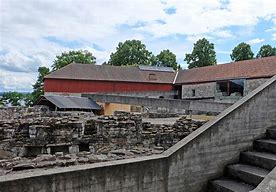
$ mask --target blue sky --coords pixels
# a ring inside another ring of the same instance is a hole
[[[188,67],[183,60],[186,53],[190,53],[195,42],[199,39],[204,37],[215,44],[218,64],[230,62],[230,52],[239,42],[245,42],[250,44],[255,55],[262,44],[269,44],[276,47],[276,0],[192,0],[133,0],[129,1],[121,0],[81,0],[77,2],[72,0],[62,0],[58,1],[52,0],[0,0],[0,91],[31,91],[37,77],[37,69],[41,66],[51,67],[55,56],[65,51],[75,49],[85,49],[90,51],[97,57],[97,65],[109,60],[110,52],[114,52],[119,42],[131,39],[138,39],[145,43],[148,50],[156,54],[165,49],[169,49],[176,54],[177,60],[183,68]]]

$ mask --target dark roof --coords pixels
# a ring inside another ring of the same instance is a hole
[[[176,79],[175,84],[186,84],[193,83],[208,82],[220,80],[229,79],[245,78],[247,79],[252,78],[271,77],[276,75],[276,56],[267,57],[263,58],[248,60],[219,65],[211,66],[196,68],[188,70],[183,70],[179,71]]]
[[[46,99],[60,109],[86,109],[97,110],[101,110],[101,107],[94,101],[88,98],[83,97],[65,96],[52,95],[50,96],[43,96],[34,104],[39,105],[43,102],[42,101]]]
[[[139,69],[139,67],[124,67],[116,66],[102,65],[82,64],[78,64],[72,63],[46,76],[45,79],[70,79],[85,80],[108,81],[113,81],[136,82],[157,83],[172,84],[175,76],[175,71],[163,71]],[[155,77],[152,77],[152,73],[153,75]]]

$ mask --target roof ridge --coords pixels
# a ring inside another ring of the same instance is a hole
[[[200,67],[187,70],[181,70],[176,80],[175,84],[194,83],[207,82],[211,82],[222,79],[235,79],[241,77],[248,78],[263,78],[270,77],[276,74],[276,56],[272,56],[268,57],[234,62],[225,64],[221,64],[213,66]]]
[[[275,58],[276,60],[276,56],[270,56],[266,57],[256,58],[244,60],[239,61],[235,61],[224,63],[212,65],[200,67],[189,69],[183,69],[186,70],[194,70],[206,68],[219,67],[224,66],[222,65],[233,64],[238,64],[242,63],[255,62],[258,60],[267,60],[273,58]]]

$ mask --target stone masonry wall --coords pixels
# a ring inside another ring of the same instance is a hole
[[[212,83],[204,83],[196,84],[186,85],[182,85],[182,99],[191,98],[204,98],[213,97],[215,96],[215,92],[216,84],[215,82],[210,82]],[[195,90],[195,96],[191,95],[193,94],[193,91],[191,90]]]
[[[210,83],[204,83],[188,85],[182,85],[182,99],[189,98],[199,98],[214,97],[219,99],[221,98],[217,95],[216,86],[216,82],[212,82]],[[246,95],[261,85],[269,79],[267,78],[262,78],[258,79],[245,79],[244,90],[244,95]],[[234,98],[236,97],[230,98],[232,97],[224,97],[225,100],[230,99],[236,100],[240,99],[240,97]],[[195,96],[192,95],[193,93],[192,89],[193,90],[195,90]]]
[[[2,115],[11,118],[0,120],[0,175],[11,174],[15,172],[35,169],[75,165],[105,161],[124,159],[161,153],[201,126],[205,122],[199,121],[195,121],[189,118],[182,117],[172,125],[162,124],[155,125],[148,122],[142,122],[142,118],[140,114],[133,114],[125,112],[117,112],[112,116],[103,116],[95,117],[89,113],[55,113],[48,111],[32,108],[28,109],[10,108],[0,112]],[[18,117],[14,120],[13,116]]]
[[[244,95],[247,95],[248,94],[255,89],[267,81],[270,78],[262,78],[258,79],[246,79],[245,82],[244,91]]]

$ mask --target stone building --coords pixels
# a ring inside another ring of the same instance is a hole
[[[204,99],[227,100],[237,100],[246,95],[253,90],[262,84],[267,80],[276,74],[276,56],[263,58],[248,60],[219,65],[196,68],[187,70],[183,70],[179,71],[176,77],[174,84],[177,90],[178,97],[182,99]]]

